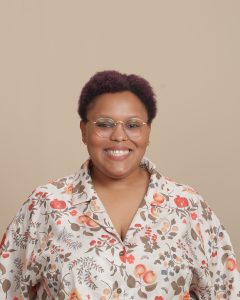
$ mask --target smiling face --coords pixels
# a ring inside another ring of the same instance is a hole
[[[124,178],[139,173],[139,165],[148,144],[150,131],[150,125],[145,125],[140,136],[132,138],[132,139],[128,137],[122,125],[123,124],[118,124],[108,138],[97,135],[95,129],[95,125],[90,121],[95,121],[101,117],[107,117],[112,119],[115,121],[122,121],[124,122],[134,117],[140,119],[144,122],[148,122],[148,116],[147,111],[144,105],[136,95],[128,91],[112,93],[103,94],[97,97],[88,111],[87,118],[90,122],[80,122],[83,140],[87,146],[88,151],[93,165],[93,173],[99,176],[104,176],[116,179]]]

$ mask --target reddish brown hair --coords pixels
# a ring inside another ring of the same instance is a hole
[[[157,111],[156,102],[155,96],[153,90],[148,81],[141,77],[133,74],[129,75],[123,74],[117,71],[101,71],[103,72],[98,72],[93,76],[90,79],[84,86],[81,93],[78,104],[78,113],[81,119],[86,122],[87,120],[87,114],[90,104],[92,104],[96,97],[102,94],[107,93],[114,93],[124,91],[129,91],[135,94],[141,101],[144,105],[147,111],[148,115],[148,123],[151,123],[155,116]]]

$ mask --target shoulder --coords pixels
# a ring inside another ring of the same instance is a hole
[[[74,180],[78,172],[76,172],[69,175],[52,180],[52,179],[47,182],[46,184],[36,187],[34,191],[36,196],[45,196],[46,194],[50,195],[65,194],[71,194],[74,183]]]
[[[157,188],[153,188],[153,196],[151,199],[150,204],[156,207],[167,209],[167,213],[172,216],[179,217],[184,223],[188,218],[189,222],[190,228],[195,228],[197,231],[201,225],[204,229],[206,233],[213,232],[222,232],[225,230],[216,214],[211,208],[208,203],[200,193],[196,189],[189,185],[177,182],[169,178],[159,174],[157,181]]]
[[[22,218],[20,219],[27,218],[33,218],[46,212],[47,211],[49,212],[54,209],[62,209],[71,206],[71,202],[75,179],[78,172],[76,172],[69,175],[52,180],[42,185],[37,186],[27,198],[27,199],[23,204],[18,214]]]
[[[197,209],[197,207],[204,205],[205,201],[202,196],[194,187],[187,184],[178,182],[166,176],[162,175],[159,174],[158,179],[158,187],[159,185],[158,191],[164,195],[165,195],[168,204],[171,208],[188,210]]]
[[[160,192],[164,196],[165,200],[165,207],[171,208],[169,209],[177,214],[184,217],[188,216],[194,222],[198,222],[207,226],[211,224],[215,227],[215,225],[220,226],[220,222],[218,218],[207,202],[201,194],[193,187],[184,183],[180,183],[165,176],[160,175],[159,182],[159,187],[157,193],[158,196]]]
[[[167,205],[172,208],[188,210],[195,209],[200,205],[204,205],[205,202],[203,198],[195,188],[187,184],[178,182],[174,180],[169,177],[164,175],[158,171],[155,164],[153,164],[149,159],[145,158],[142,161],[142,162],[151,174],[149,185],[149,187],[153,192],[156,199],[160,193],[161,194],[157,201],[153,198],[152,204],[158,206],[162,202],[163,205]]]

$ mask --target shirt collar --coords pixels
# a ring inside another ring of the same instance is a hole
[[[76,205],[82,203],[91,201],[91,200],[96,198],[96,193],[94,189],[90,173],[90,158],[84,162],[80,168],[74,175],[72,185],[72,205]],[[158,181],[159,180],[161,176],[156,169],[156,167],[148,158],[144,157],[143,157],[140,164],[141,167],[146,168],[150,174],[150,179],[149,186],[147,194],[147,196],[151,196],[149,194],[150,187],[154,188],[158,186],[157,180]],[[153,197],[148,197],[146,198],[150,200]]]

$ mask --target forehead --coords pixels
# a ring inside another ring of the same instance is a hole
[[[97,97],[96,98],[93,103],[89,108],[88,113],[88,118],[95,117],[101,117],[99,116],[110,117],[116,119],[135,117],[138,117],[146,119],[147,117],[147,111],[144,105],[138,97],[134,93],[127,91],[123,91],[125,92],[107,93],[103,94]]]

